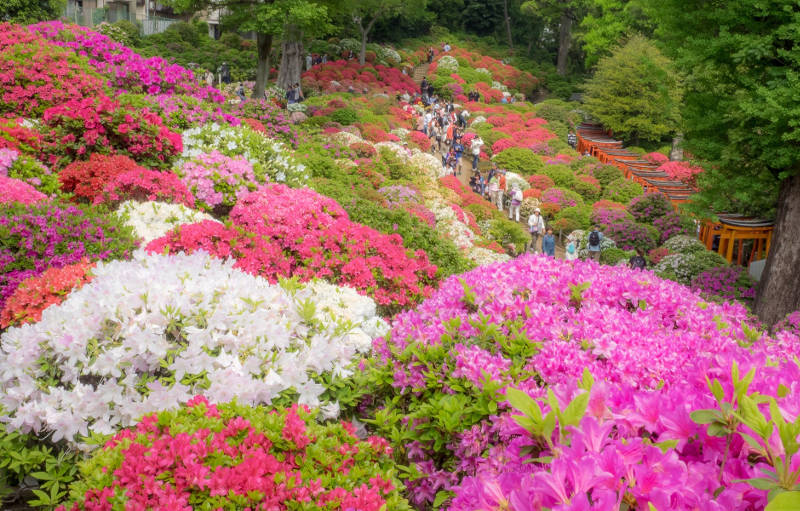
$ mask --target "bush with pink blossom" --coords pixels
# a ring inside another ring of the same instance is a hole
[[[212,211],[221,207],[226,208],[231,208],[236,204],[237,200],[250,191],[255,190],[259,183],[263,184],[266,180],[266,176],[256,176],[253,165],[246,159],[242,157],[229,157],[217,151],[213,151],[198,156],[184,163],[179,167],[178,172],[184,184],[194,196],[197,205],[201,210]]]
[[[728,401],[752,424],[753,409],[770,416],[767,400],[753,394],[749,413],[742,404],[749,392],[781,397],[773,406],[789,417],[795,417],[800,397],[776,390],[800,378],[800,368],[790,360],[800,353],[800,339],[784,331],[772,338],[752,327],[745,308],[738,305],[708,303],[685,287],[638,270],[525,255],[507,263],[498,263],[446,280],[437,293],[412,312],[396,317],[391,334],[375,343],[376,356],[362,364],[348,385],[360,413],[366,413],[376,434],[395,432],[397,455],[415,468],[407,484],[411,501],[420,509],[430,506],[448,511],[578,509],[611,510],[628,501],[634,509],[721,509],[740,511],[765,508],[768,492],[760,486],[778,484],[760,469],[781,466],[758,455],[759,449],[782,452],[777,432],[747,443],[742,437],[751,430],[738,420],[728,430],[714,429]]]

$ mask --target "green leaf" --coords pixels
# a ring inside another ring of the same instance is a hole
[[[786,492],[776,495],[766,506],[765,511],[796,511],[800,509],[800,492],[791,491],[793,492]]]
[[[506,391],[506,398],[513,407],[532,419],[540,423],[542,419],[542,414],[540,406],[535,400],[525,393],[515,388],[508,388]]]
[[[698,424],[711,424],[715,422],[719,422],[721,419],[720,415],[718,411],[713,409],[702,409],[691,412],[690,416],[693,421]]]

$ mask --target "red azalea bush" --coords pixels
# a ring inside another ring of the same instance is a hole
[[[345,511],[410,510],[408,503],[400,494],[402,488],[389,443],[381,437],[372,436],[360,440],[353,425],[346,422],[321,424],[307,406],[293,405],[289,408],[255,407],[233,404],[212,405],[202,396],[196,396],[179,409],[144,416],[134,428],[122,430],[113,437],[87,461],[80,478],[71,488],[72,506],[60,506],[59,511],[130,509],[161,509],[180,510],[203,509],[261,509],[275,511],[310,509]]]
[[[377,156],[377,151],[374,146],[368,143],[362,142],[355,142],[349,146],[349,149],[353,151],[357,157],[362,158],[372,158]]]
[[[219,222],[211,220],[205,220],[199,223],[182,225],[166,235],[150,242],[145,249],[149,252],[162,253],[171,253],[184,252],[189,254],[201,250],[221,259],[236,259],[234,266],[252,274],[258,275],[276,283],[278,276],[291,276],[292,260],[284,254],[278,244],[268,242],[262,236],[258,236],[236,227],[227,227]]]
[[[475,216],[471,213],[462,209],[462,208],[455,204],[450,204],[451,208],[454,212],[458,221],[468,226],[475,234],[480,235],[481,233],[480,229],[477,223]]]
[[[104,93],[103,80],[95,73],[89,70],[86,60],[75,55],[71,52],[51,44],[43,38],[29,32],[24,26],[0,23],[0,113],[11,113],[15,115],[39,117],[49,107],[60,104],[72,98],[92,97]]]
[[[545,190],[554,187],[555,183],[552,178],[548,176],[540,174],[533,174],[535,175],[528,176],[527,180],[531,187],[541,190]]]
[[[47,196],[37,190],[29,184],[21,180],[0,175],[0,204],[6,204],[16,202],[28,205],[47,199]]]
[[[55,165],[86,157],[89,153],[123,154],[150,168],[168,168],[174,156],[181,153],[183,148],[180,134],[170,131],[159,116],[145,108],[139,109],[122,105],[117,101],[102,95],[90,98],[74,98],[60,105],[48,109],[44,112],[42,129],[46,141],[49,163]]]
[[[604,209],[617,209],[626,210],[626,206],[624,204],[606,199],[604,199],[594,202],[592,206],[593,210]]]
[[[426,152],[430,150],[431,144],[430,140],[424,133],[417,131],[412,131],[409,135],[410,141],[421,150]]]
[[[83,258],[80,262],[59,268],[55,267],[49,268],[42,273],[22,281],[6,302],[0,314],[0,328],[7,328],[27,323],[34,323],[39,321],[44,310],[50,306],[63,302],[71,291],[81,287],[86,283],[92,280],[90,269],[96,265]]]
[[[77,197],[91,203],[101,197],[106,187],[116,176],[131,172],[136,172],[146,170],[128,157],[123,155],[110,155],[91,153],[88,160],[76,160],[65,167],[59,175],[62,190],[67,193],[72,193]]]
[[[653,249],[648,252],[648,258],[652,265],[658,264],[662,259],[668,255],[670,255],[670,251],[665,247],[658,247]]]
[[[0,149],[12,149],[21,153],[38,154],[42,147],[42,136],[38,131],[25,127],[22,119],[7,119],[0,117]]]
[[[395,136],[374,125],[363,125],[358,126],[364,138],[369,141],[374,143],[390,141],[398,141],[399,139]]]
[[[325,92],[338,92],[347,91],[350,86],[358,92],[365,90],[374,91],[380,91],[392,93],[405,92],[410,94],[415,92],[418,88],[411,76],[402,74],[400,69],[388,67],[379,64],[373,65],[369,63],[362,66],[355,60],[338,60],[316,65],[302,74],[303,86],[307,88]]]
[[[115,175],[104,187],[101,195],[95,196],[94,203],[117,203],[128,200],[167,202],[177,204],[182,204],[190,208],[194,208],[194,197],[179,177],[170,172],[162,172],[139,168]]]
[[[533,198],[540,199],[543,191],[537,188],[530,188],[523,191],[523,198]]]
[[[398,234],[385,235],[367,226],[350,221],[345,211],[338,203],[309,189],[292,189],[282,185],[267,185],[262,189],[244,196],[231,211],[230,217],[234,224],[264,237],[281,248],[294,262],[289,275],[296,275],[305,280],[317,277],[329,280],[339,285],[347,285],[371,297],[387,312],[395,312],[431,295],[437,267],[428,262],[427,254],[422,249],[410,254],[406,251]]]

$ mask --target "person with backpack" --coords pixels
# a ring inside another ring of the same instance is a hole
[[[641,248],[636,248],[636,254],[632,256],[629,260],[629,267],[632,269],[637,269],[642,270],[646,269],[647,263],[646,259],[644,257],[643,252]]]
[[[523,194],[518,185],[516,183],[513,187],[511,194],[511,201],[509,211],[509,219],[515,219],[516,223],[520,221],[520,208],[523,198]]]
[[[537,246],[539,238],[544,232],[545,226],[543,217],[539,208],[535,208],[534,213],[529,216],[528,221],[529,231],[531,235],[531,240],[530,251],[535,253],[537,250]]]
[[[457,170],[456,175],[460,175],[462,168],[461,164],[461,160],[464,150],[464,148],[460,140],[460,135],[456,134],[454,141],[453,149],[455,153],[456,162]]]
[[[599,262],[600,258],[601,247],[601,243],[603,239],[603,234],[599,230],[598,226],[594,225],[592,230],[589,234],[588,241],[588,251],[590,259],[592,259]]]
[[[545,235],[542,240],[542,252],[546,255],[550,257],[555,257],[555,238],[553,234],[553,229],[550,227],[548,227]]]

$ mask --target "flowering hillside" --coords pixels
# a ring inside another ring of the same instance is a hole
[[[646,193],[617,169],[575,152],[565,141],[581,118],[568,102],[524,102],[537,78],[491,58],[460,48],[437,54],[428,74],[437,96],[454,100],[464,124],[462,166],[428,133],[417,85],[400,67],[421,62],[425,50],[371,52],[365,66],[341,59],[314,66],[302,76],[309,98],[284,110],[275,98],[244,101],[201,83],[191,71],[157,57],[145,58],[105,35],[59,21],[27,26],[0,24],[0,389],[0,505],[72,510],[133,508],[393,510],[758,510],[779,492],[797,488],[799,314],[794,314],[768,332],[745,308],[754,291],[748,276],[694,239],[695,225],[659,193]],[[527,220],[538,208],[549,227],[573,243],[575,261],[528,254]],[[519,220],[508,215],[512,197],[487,197],[469,177],[473,163],[483,175],[496,163],[509,190],[520,189]],[[646,156],[674,179],[691,181],[697,170],[654,153]],[[603,231],[599,262],[587,261],[591,225]],[[627,261],[637,249],[646,255],[650,270],[628,270]],[[325,44],[342,54],[350,40]]]

